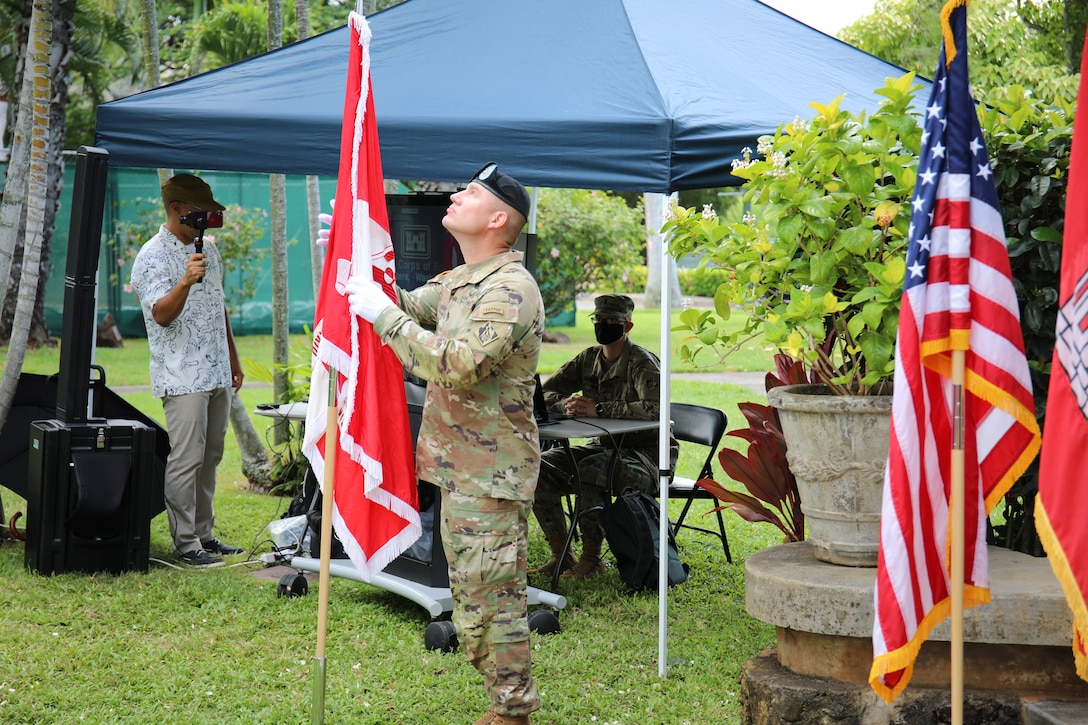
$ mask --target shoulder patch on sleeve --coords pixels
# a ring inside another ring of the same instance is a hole
[[[499,337],[498,333],[495,329],[491,321],[484,321],[473,326],[473,333],[480,345],[485,347],[496,341]]]

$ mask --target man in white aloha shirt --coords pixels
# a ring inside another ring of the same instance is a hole
[[[214,519],[213,500],[216,484],[216,468],[222,458],[232,392],[242,386],[243,377],[224,301],[222,260],[212,240],[202,240],[201,230],[182,221],[193,222],[192,211],[223,211],[206,182],[189,174],[177,174],[162,185],[162,198],[168,221],[143,245],[132,266],[131,283],[141,303],[150,350],[150,374],[153,394],[162,400],[172,450],[166,464],[164,495],[174,547],[187,565],[202,567],[223,564],[222,554],[242,553],[243,549],[218,542],[213,532]],[[204,242],[202,252],[195,247],[198,239]]]

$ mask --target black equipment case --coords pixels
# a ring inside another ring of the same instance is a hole
[[[28,482],[25,566],[43,575],[72,571],[120,573],[131,570],[147,573],[149,558],[149,522],[155,483],[155,431],[137,420],[93,419],[76,424],[52,419],[33,422],[31,430]]]
[[[77,155],[65,288],[63,341],[57,387],[56,418],[31,422],[27,474],[27,523],[24,561],[27,568],[46,575],[71,571],[116,573],[148,570],[150,526],[154,493],[162,490],[162,475],[156,465],[155,428],[137,420],[91,416],[90,409],[101,409],[100,400],[91,401],[90,394],[96,311],[94,301],[108,168],[108,152],[83,145]]]

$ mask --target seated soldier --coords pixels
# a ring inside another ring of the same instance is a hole
[[[578,417],[594,417],[657,420],[660,409],[660,373],[658,359],[652,352],[629,341],[634,304],[629,296],[608,294],[596,297],[592,320],[599,345],[588,348],[563,365],[543,385],[547,408]],[[658,431],[648,430],[615,437],[619,452],[609,471],[614,449],[612,439],[606,435],[590,440],[587,445],[570,448],[577,466],[581,489],[580,510],[610,504],[610,497],[630,486],[654,495],[658,488]],[[577,563],[569,552],[560,564],[567,532],[561,497],[573,492],[569,454],[560,447],[542,452],[542,464],[532,509],[547,539],[553,557],[545,564],[529,572],[551,576],[560,565],[563,578],[587,578],[603,571],[601,552],[604,536],[597,511],[579,517],[583,551]],[[671,442],[672,464],[676,463],[677,443]]]

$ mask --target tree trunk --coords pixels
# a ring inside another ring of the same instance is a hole
[[[649,308],[660,308],[662,289],[662,245],[666,242],[660,231],[664,223],[666,211],[672,197],[657,193],[645,193],[644,198],[644,205],[647,233],[647,285],[645,291],[645,306]],[[682,303],[675,260],[669,257],[667,267],[670,282],[669,299],[669,309],[679,308]]]
[[[310,251],[313,293],[313,298],[316,305],[320,290],[325,258],[325,248],[317,245],[318,233],[320,229],[320,223],[319,216],[321,207],[319,177],[315,176],[306,176],[306,187],[309,219],[310,241]]]
[[[289,331],[288,274],[286,232],[286,184],[284,175],[274,174],[270,176],[272,225],[271,234],[271,249],[273,298],[272,303],[273,352],[273,398],[280,403],[291,402],[286,399],[289,383],[285,369],[289,362]],[[275,425],[273,439],[277,445],[286,442],[290,435],[289,422],[281,421]]]
[[[241,453],[243,473],[246,477],[249,489],[253,491],[267,493],[275,483],[271,477],[271,463],[264,443],[254,428],[240,396],[235,392],[232,396],[230,414],[232,428]]]
[[[52,30],[52,2],[48,0],[34,0],[31,19],[31,40],[28,46],[29,62],[24,67],[23,98],[31,96],[32,102],[20,104],[16,129],[25,129],[28,124],[23,118],[32,114],[30,138],[17,136],[15,144],[30,145],[28,163],[21,171],[28,173],[28,183],[24,189],[24,201],[26,209],[26,235],[23,254],[23,264],[8,353],[0,385],[0,431],[10,409],[24,360],[38,281],[48,169],[49,108],[51,93],[49,55]]]
[[[316,244],[320,227],[319,215],[321,211],[319,176],[307,176],[305,181],[307,197],[311,267],[313,294],[315,305],[319,295],[325,256],[325,249]],[[308,5],[304,2],[295,2],[297,36],[300,41],[310,37],[308,14]]]
[[[4,190],[0,198],[0,280],[8,280],[7,289],[17,289],[18,281],[21,276],[21,246],[19,242],[25,238],[25,213],[27,176],[29,172],[30,138],[32,131],[32,116],[31,107],[33,95],[32,83],[24,82],[29,59],[28,43],[20,32],[20,45],[17,60],[17,85],[13,90],[14,116],[11,149],[8,161]],[[5,316],[14,314],[14,299],[10,311],[5,297],[3,312]],[[26,31],[29,37],[29,23]]]
[[[290,402],[286,399],[289,383],[285,369],[289,362],[289,308],[286,227],[286,177],[280,174],[271,174],[270,179],[271,238],[272,283],[273,290],[272,309],[273,345],[273,387],[274,399],[280,403]],[[269,51],[282,47],[282,0],[272,0],[268,5],[268,35]],[[287,420],[275,424],[273,439],[277,445],[286,443],[291,433]]]
[[[54,343],[45,324],[45,284],[52,272],[51,245],[63,182],[64,163],[62,154],[66,125],[65,115],[68,102],[70,47],[74,30],[73,19],[75,0],[62,0],[54,4],[49,59],[52,94],[49,106],[49,129],[46,135],[48,165],[41,249],[39,253],[38,286],[31,318],[27,345],[30,349]],[[10,339],[17,299],[18,281],[22,276],[22,262],[25,234],[21,234],[16,240],[8,276],[9,282],[0,316],[0,341]]]
[[[150,89],[159,87],[161,83],[161,59],[159,51],[159,31],[158,26],[156,0],[143,0],[141,4],[141,41],[143,49],[143,68],[146,87]],[[171,169],[159,168],[157,172],[160,188],[172,175]]]

